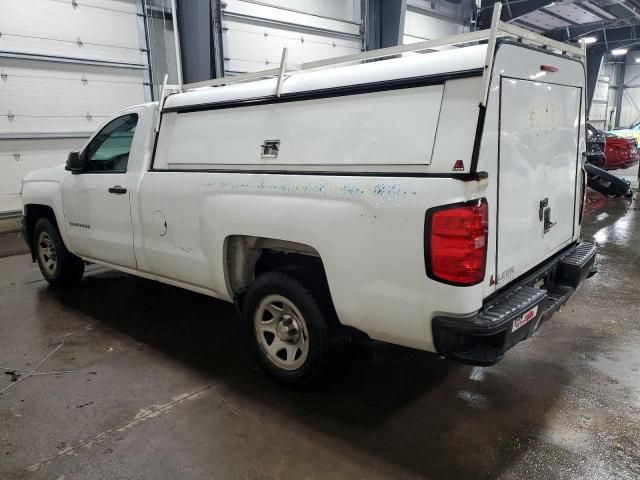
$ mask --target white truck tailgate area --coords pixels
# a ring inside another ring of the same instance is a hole
[[[578,149],[581,91],[579,87],[561,85],[533,80],[502,77],[500,85],[501,91],[500,111],[498,180],[497,265],[496,269],[498,286],[530,269],[572,241],[574,230],[574,217],[579,155]]]

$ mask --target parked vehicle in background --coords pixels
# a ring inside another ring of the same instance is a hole
[[[635,139],[619,137],[608,132],[606,135],[605,154],[606,161],[603,168],[608,170],[617,169],[622,169],[627,168],[639,161],[640,157]]]
[[[626,168],[632,165],[639,160],[640,156],[637,149],[637,145],[635,140],[631,138],[625,138],[609,133],[602,132],[588,123],[586,125],[587,151],[587,161],[592,164],[608,170]]]
[[[585,163],[585,170],[587,173],[587,183],[588,187],[610,197],[632,197],[633,193],[630,182],[623,178],[621,178],[589,163]]]
[[[640,145],[640,122],[626,128],[619,128],[611,130],[606,133],[609,133],[618,136],[618,137],[634,139],[636,143],[636,145]]]
[[[605,166],[606,160],[605,153],[606,139],[605,134],[594,128],[594,127],[587,123],[585,127],[586,131],[586,161],[591,164],[601,167]]]
[[[61,287],[81,280],[85,260],[236,303],[252,348],[262,366],[279,381],[307,385],[320,376],[345,336],[360,336],[433,352],[472,365],[494,365],[512,346],[534,334],[538,327],[569,299],[592,271],[597,247],[580,239],[583,190],[585,51],[499,21],[501,4],[496,4],[491,31],[476,31],[450,39],[461,48],[397,57],[401,53],[447,44],[441,39],[355,55],[356,62],[383,56],[398,58],[336,67],[354,61],[354,56],[310,63],[287,74],[284,59],[281,68],[173,88],[157,102],[127,108],[105,124],[79,152],[70,153],[66,166],[30,172],[23,181],[24,235],[46,281]]]

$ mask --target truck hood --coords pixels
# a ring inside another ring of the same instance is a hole
[[[50,181],[59,183],[63,183],[62,182],[66,173],[65,166],[64,164],[58,166],[42,169],[35,170],[28,173],[23,179],[23,183],[29,182],[40,181]]]

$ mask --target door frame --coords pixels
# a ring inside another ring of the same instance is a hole
[[[582,119],[584,91],[583,86],[536,80],[506,75],[499,75],[498,104],[497,154],[496,181],[495,235],[495,245],[494,266],[496,278],[496,286],[498,291],[507,285],[499,285],[499,234],[500,224],[499,220],[500,206],[501,205],[500,198],[501,155],[503,96],[503,81],[507,79],[560,86],[563,87],[579,89],[578,116],[579,122],[577,128],[576,154],[575,161],[576,165],[574,183],[574,197],[571,240],[575,237],[576,219],[576,207],[578,187],[578,182],[580,162],[580,137],[582,125],[580,120]]]

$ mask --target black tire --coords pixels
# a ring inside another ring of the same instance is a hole
[[[34,251],[38,265],[43,276],[48,283],[57,287],[71,286],[76,284],[82,279],[84,272],[84,261],[67,250],[61,238],[57,227],[48,218],[39,218],[35,224],[33,238],[33,245]],[[45,251],[49,241],[53,250],[49,250],[55,257],[53,262],[50,261],[51,257]]]
[[[241,312],[245,330],[252,351],[261,365],[274,379],[293,387],[305,387],[317,382],[326,373],[333,355],[333,341],[335,328],[332,307],[327,302],[322,286],[324,282],[311,280],[305,268],[288,267],[283,269],[266,272],[258,277],[247,289],[241,301]],[[294,369],[282,368],[271,359],[256,327],[256,318],[260,313],[261,301],[280,295],[293,304],[301,315],[308,334],[308,350],[303,363]]]

